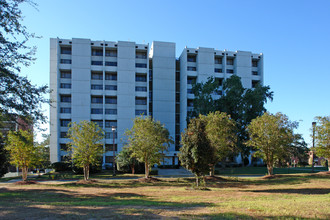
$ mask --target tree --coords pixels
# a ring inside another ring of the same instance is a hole
[[[96,123],[84,120],[78,123],[74,122],[69,124],[70,127],[68,131],[68,138],[72,141],[68,143],[70,150],[71,157],[74,164],[78,167],[83,168],[84,175],[84,179],[86,182],[89,178],[90,165],[99,165],[100,159],[104,151],[102,145],[103,145],[102,141],[104,137],[104,132]]]
[[[149,172],[152,166],[156,164],[160,164],[161,160],[164,156],[163,152],[167,150],[170,143],[173,143],[168,131],[160,122],[155,120],[149,116],[135,117],[133,127],[125,132],[128,139],[128,143],[129,147],[132,152],[132,157],[134,157],[140,162],[144,162],[145,166],[145,178],[149,178]]]
[[[220,161],[226,158],[230,153],[234,152],[237,137],[236,136],[236,125],[235,121],[230,118],[230,116],[223,112],[222,113],[218,112],[210,113],[206,116],[200,114],[199,118],[204,121],[206,125],[205,132],[210,144],[210,147],[214,149],[211,151],[215,154],[209,156],[211,160],[210,167],[210,176],[214,176],[214,169],[216,164]]]
[[[10,155],[10,161],[12,164],[17,166],[22,169],[22,180],[25,181],[27,180],[27,176],[28,168],[34,167],[38,162],[39,160],[39,155],[37,149],[37,148],[34,144],[33,139],[33,135],[32,131],[26,130],[20,130],[16,131],[9,131],[7,138],[6,149],[9,153]]]
[[[40,143],[36,143],[38,153],[39,157],[39,161],[37,165],[38,165],[37,168],[43,168],[47,167],[51,164],[50,161],[50,151],[49,147],[50,143],[50,135],[48,134],[49,135],[44,135],[42,136],[46,139]]]
[[[266,110],[264,106],[268,99],[272,101],[273,97],[273,92],[271,92],[269,86],[261,86],[259,83],[254,89],[248,89],[244,88],[241,82],[241,78],[235,75],[231,76],[231,77],[224,81],[223,88],[223,96],[217,100],[217,107],[221,112],[225,112],[230,115],[232,119],[236,120],[237,130],[237,146],[241,155],[242,161],[250,154],[251,148],[245,145],[246,142],[249,138],[246,129],[250,123],[252,119],[262,115]]]
[[[135,157],[132,157],[132,150],[128,147],[124,147],[118,154],[116,157],[117,166],[118,170],[124,170],[126,166],[127,167],[130,167],[132,174],[135,174],[135,164],[137,164],[137,161]]]
[[[0,178],[5,174],[6,174],[8,170],[9,164],[8,158],[9,158],[8,152],[5,148],[4,142],[4,138],[2,134],[0,132]]]
[[[181,135],[181,142],[182,146],[180,149],[179,159],[180,159],[182,165],[195,174],[196,180],[196,186],[199,187],[199,179],[206,174],[209,170],[209,164],[212,163],[211,155],[214,155],[214,150],[211,146],[211,144],[206,134],[206,122],[198,118],[194,118],[196,119],[191,119],[189,125]]]
[[[192,91],[195,97],[193,101],[193,105],[194,107],[192,111],[188,112],[188,117],[191,118],[197,117],[200,115],[198,114],[206,115],[210,112],[215,112],[216,110],[216,100],[214,99],[214,95],[219,89],[219,81],[215,80],[215,78],[211,77],[204,83],[194,83],[192,87]]]
[[[290,146],[294,140],[294,136],[293,129],[297,127],[297,123],[290,121],[286,115],[279,113],[274,115],[267,112],[262,115],[251,121],[250,125],[247,127],[250,138],[247,142],[247,144],[256,148],[257,150],[255,155],[260,157],[266,162],[268,171],[268,175],[273,175],[273,167],[276,160],[282,158],[289,153]]]
[[[317,155],[318,156],[320,157],[321,156],[327,159],[329,165],[330,159],[330,116],[321,117],[319,116],[314,119],[316,119],[315,134],[315,147]],[[330,172],[330,166],[328,166],[329,170]]]
[[[46,116],[42,115],[40,103],[46,103],[49,101],[42,96],[48,92],[48,87],[44,86],[38,87],[30,82],[27,77],[23,77],[18,74],[21,72],[21,66],[29,66],[34,60],[34,56],[36,48],[27,46],[28,39],[36,37],[28,32],[25,26],[21,23],[23,19],[22,13],[18,6],[23,3],[28,3],[34,7],[37,5],[30,0],[1,0],[0,9],[0,82],[1,87],[0,92],[0,114],[7,115],[12,122],[18,118],[23,119],[27,118],[31,119],[35,122],[40,120],[44,121]]]

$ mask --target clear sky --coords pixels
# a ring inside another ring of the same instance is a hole
[[[37,62],[24,71],[24,75],[28,75],[32,82],[39,85],[49,84],[49,38],[53,37],[66,38],[89,38],[93,40],[126,41],[134,41],[138,43],[150,43],[155,40],[160,41],[176,42],[177,57],[181,54],[183,47],[210,47],[222,50],[244,50],[256,53],[264,53],[264,85],[269,85],[274,93],[274,101],[265,105],[271,113],[281,112],[289,116],[290,120],[298,121],[300,125],[296,133],[302,133],[307,143],[311,144],[310,133],[311,124],[315,116],[323,116],[330,115],[330,19],[330,0],[324,0],[243,0],[237,1],[207,0],[199,1],[171,0],[161,1],[133,0],[129,1],[121,0],[95,0],[91,1],[83,0],[34,0],[39,5],[37,10],[27,5],[23,5],[24,23],[30,32],[34,32],[44,38],[32,40],[31,44],[38,45]],[[48,116],[48,106],[44,108]]]

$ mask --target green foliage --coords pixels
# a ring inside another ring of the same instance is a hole
[[[130,169],[131,169],[133,175],[135,172],[135,164],[139,163],[138,162],[135,157],[132,156],[132,152],[131,148],[127,147],[125,147],[117,154],[116,159],[117,165],[117,169],[120,171],[126,171],[128,167]]]
[[[45,120],[45,118],[41,111],[40,103],[46,103],[49,101],[42,96],[48,92],[47,86],[38,87],[34,85],[25,77],[20,76],[21,66],[29,66],[34,59],[34,56],[36,48],[34,47],[27,46],[28,39],[35,37],[34,34],[30,34],[22,24],[23,16],[19,6],[23,3],[28,3],[33,6],[36,4],[29,0],[1,0],[0,9],[0,55],[1,59],[0,64],[0,82],[1,86],[0,97],[0,113],[3,114],[8,115],[12,121],[16,120],[19,115],[21,119],[30,118],[34,121]]]
[[[10,156],[10,161],[12,164],[17,166],[22,169],[22,178],[24,182],[27,178],[27,169],[35,166],[38,165],[40,160],[40,156],[38,153],[38,149],[35,145],[34,147],[33,139],[33,135],[32,131],[24,130],[20,130],[16,131],[9,131],[7,138],[6,149],[9,152]]]
[[[149,171],[152,166],[156,164],[160,164],[161,160],[164,156],[164,151],[168,150],[168,145],[173,142],[171,138],[167,129],[160,122],[155,120],[149,116],[145,117],[141,116],[134,119],[134,123],[132,129],[126,131],[125,134],[128,139],[128,145],[132,153],[132,157],[134,157],[140,162],[145,162],[145,177],[149,179]]]
[[[256,148],[257,150],[254,156],[260,157],[266,162],[268,170],[268,174],[271,175],[273,174],[273,168],[275,161],[288,155],[290,147],[293,143],[294,139],[293,129],[297,127],[297,125],[295,122],[291,122],[286,115],[279,113],[274,115],[267,112],[253,120],[248,127],[248,132],[250,136],[250,139],[247,144]]]
[[[54,162],[53,164],[52,162],[52,167],[55,171],[56,172],[66,171],[70,171],[72,170],[71,165],[70,163],[64,162]]]
[[[41,143],[36,143],[37,149],[38,155],[39,153],[39,158],[38,167],[42,168],[46,168],[46,167],[50,166],[50,150],[49,148],[50,136],[49,134],[44,136],[45,138],[45,140]]]
[[[203,83],[197,83],[193,84],[192,89],[193,95],[194,93],[195,98],[193,101],[193,105],[194,107],[192,111],[188,113],[190,118],[198,117],[199,114],[207,115],[210,112],[215,112],[216,110],[216,101],[213,97],[213,96],[219,89],[219,81],[215,80],[215,78],[211,77],[209,77],[207,82]]]
[[[212,152],[215,154],[209,155],[211,161],[210,166],[211,171],[211,175],[214,175],[214,166],[220,161],[224,159],[228,156],[235,151],[235,145],[237,141],[236,132],[236,125],[235,121],[230,118],[225,112],[220,113],[218,111],[214,113],[210,113],[206,116],[200,114],[199,118],[204,121],[206,126],[205,129],[206,135],[209,141],[211,149],[213,148]]]
[[[198,187],[199,181],[200,177],[206,174],[209,170],[209,165],[212,161],[211,160],[211,156],[215,153],[207,136],[206,131],[206,122],[198,118],[194,118],[196,119],[191,119],[189,124],[184,133],[181,134],[181,142],[182,146],[180,149],[179,158],[182,165],[195,174],[196,178],[196,183]]]
[[[104,152],[102,145],[103,145],[102,141],[104,137],[104,132],[96,123],[84,120],[79,122],[79,124],[75,122],[68,125],[71,126],[68,131],[68,138],[72,141],[68,143],[70,147],[71,152],[71,157],[74,163],[78,167],[83,168],[84,172],[84,176],[85,180],[88,180],[89,176],[90,165],[98,165],[102,156]]]
[[[320,117],[321,116],[314,118],[316,119],[315,134],[315,146],[317,154],[317,156],[327,158],[328,162],[330,161],[330,116]]]

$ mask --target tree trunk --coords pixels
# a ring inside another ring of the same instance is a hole
[[[22,179],[23,181],[27,181],[27,167],[23,166],[22,169]]]
[[[135,165],[134,161],[131,165],[131,169],[133,176],[135,173]]]
[[[273,166],[269,165],[267,165],[268,175],[273,175]]]
[[[215,170],[215,166],[216,165],[212,164],[210,166],[210,171],[209,176],[214,177]]]
[[[196,176],[196,186],[198,189],[199,185],[199,176]]]
[[[86,182],[89,178],[89,165],[84,165],[83,169],[84,173],[84,179]]]
[[[149,178],[149,168],[148,161],[145,161],[145,178]]]

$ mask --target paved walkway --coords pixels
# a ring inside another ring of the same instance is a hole
[[[178,169],[161,169],[157,168],[158,172],[158,177],[166,177],[171,178],[171,177],[175,178],[180,177],[193,177],[194,175],[189,171],[181,167]]]

